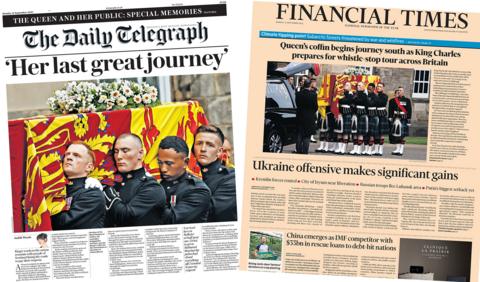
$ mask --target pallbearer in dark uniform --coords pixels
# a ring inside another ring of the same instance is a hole
[[[339,114],[335,120],[335,128],[334,132],[337,133],[337,140],[338,144],[336,149],[333,153],[340,154],[345,154],[347,143],[348,145],[349,135],[351,134],[352,122],[352,110],[351,106],[353,98],[353,94],[351,90],[351,85],[349,81],[344,84],[344,91],[343,95],[337,96],[338,102]]]
[[[368,133],[369,119],[367,115],[368,99],[367,94],[365,91],[365,86],[363,82],[358,82],[357,87],[356,95],[354,99],[353,98],[353,103],[355,107],[355,115],[357,122],[355,129],[354,125],[352,121],[352,134],[356,133],[355,134],[355,138],[353,138],[354,147],[350,154],[361,154],[361,146]]]
[[[142,163],[144,152],[142,141],[138,136],[131,134],[122,134],[116,140],[114,146],[114,157],[116,166],[121,180],[112,187],[107,187],[104,191],[107,209],[107,226],[138,226],[163,224],[166,211],[166,198],[164,190],[160,184],[145,170]]]
[[[206,184],[200,179],[188,173],[186,170],[188,163],[188,158],[189,150],[187,145],[184,140],[176,136],[167,136],[160,142],[158,153],[158,162],[161,175],[161,183],[166,193],[168,205],[170,206],[170,213],[167,222],[172,224],[193,223],[199,223],[207,221],[210,205],[210,191]]]
[[[390,128],[389,127],[387,107],[388,100],[388,96],[383,92],[384,88],[384,83],[379,82],[376,88],[377,92],[376,105],[376,111],[378,118],[378,126],[373,136],[374,140],[375,147],[372,153],[374,155],[379,155],[379,156],[383,155],[384,136],[389,133]]]
[[[221,162],[221,156],[223,149],[224,136],[222,131],[218,127],[211,125],[202,125],[196,130],[193,148],[193,152],[197,161],[201,168],[203,180],[211,190],[211,204],[208,221],[212,222],[233,221],[237,220],[236,187],[235,182],[235,170],[224,166]]]
[[[104,226],[105,214],[105,202],[99,181],[92,178],[86,178],[94,168],[95,164],[95,156],[93,152],[87,144],[81,141],[74,141],[67,147],[63,161],[63,170],[69,182],[66,187],[66,206],[63,211],[51,217],[52,226],[53,230],[87,229],[94,228],[101,228]],[[93,183],[93,185],[87,182]]]
[[[394,98],[389,101],[389,119],[392,123],[391,133],[392,135],[392,144],[396,144],[396,148],[391,154],[396,155],[402,156],[404,152],[405,137],[409,135],[410,120],[412,114],[412,110],[411,99],[404,97],[404,91],[403,87],[399,87],[397,91],[398,91],[398,97]]]

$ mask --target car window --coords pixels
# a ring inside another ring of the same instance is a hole
[[[266,101],[266,107],[292,108],[294,107],[288,91],[284,83],[280,81],[267,81],[267,87],[266,94],[267,92]]]

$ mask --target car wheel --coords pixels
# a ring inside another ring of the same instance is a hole
[[[273,128],[269,133],[267,141],[267,148],[266,148],[268,152],[281,153],[283,150],[283,142],[282,137],[280,133],[277,129]]]

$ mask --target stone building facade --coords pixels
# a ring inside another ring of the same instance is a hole
[[[233,145],[233,137],[231,92],[230,89],[230,77],[228,73],[220,73],[220,74],[172,76],[170,79],[170,86],[172,90],[172,101],[180,101],[193,99],[199,101],[201,106],[203,107],[210,123],[219,127],[230,141]]]

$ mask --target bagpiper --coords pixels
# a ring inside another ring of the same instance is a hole
[[[376,88],[377,92],[376,101],[376,112],[378,119],[378,125],[372,137],[374,138],[374,149],[372,155],[383,156],[384,139],[384,135],[389,134],[390,129],[389,125],[387,109],[388,97],[384,92],[384,83],[378,83]]]
[[[355,114],[352,118],[352,141],[355,147],[349,153],[353,155],[356,154],[360,154],[361,146],[363,142],[364,138],[368,132],[368,120],[367,111],[368,101],[367,94],[365,91],[365,86],[363,82],[358,82],[356,94],[353,100],[355,110]]]
[[[337,147],[334,153],[339,154],[345,154],[347,144],[351,133],[352,123],[352,110],[351,106],[353,97],[353,94],[351,90],[351,85],[349,81],[344,84],[344,93],[341,95],[337,95],[339,108],[339,113],[335,120],[335,128],[334,132],[337,133]]]

